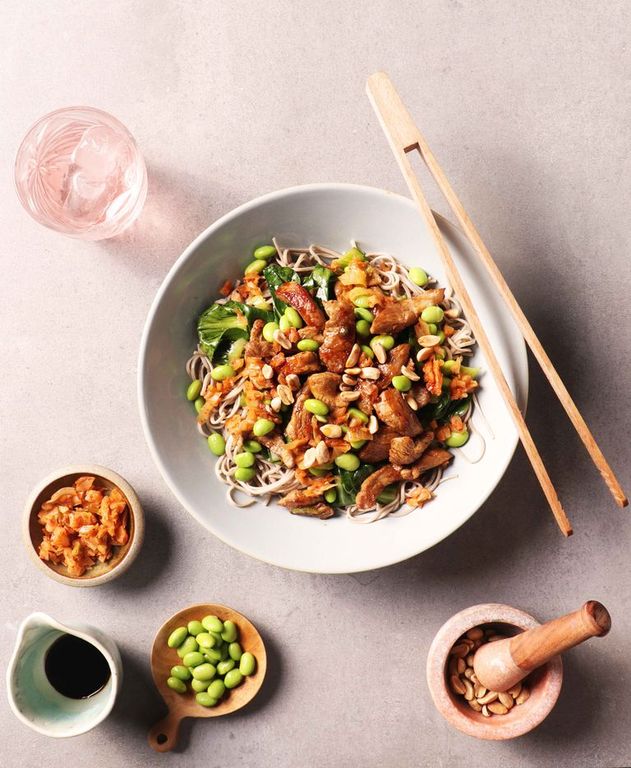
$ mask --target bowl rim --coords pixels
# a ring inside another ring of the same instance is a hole
[[[75,464],[62,467],[50,473],[36,484],[31,491],[25,503],[22,524],[23,539],[32,561],[51,578],[60,583],[79,588],[97,586],[108,582],[121,575],[130,567],[140,551],[144,538],[144,511],[135,490],[126,480],[115,471],[101,465],[93,464]],[[62,477],[73,474],[92,475],[103,478],[120,488],[127,500],[134,527],[133,537],[130,546],[119,562],[102,574],[89,578],[77,578],[58,573],[39,557],[32,542],[30,531],[30,525],[37,499],[46,487],[58,482]]]
[[[319,182],[302,185],[296,185],[269,192],[242,203],[219,217],[194,238],[172,265],[163,279],[154,297],[146,317],[140,342],[137,372],[137,398],[143,432],[151,456],[165,483],[182,507],[203,527],[227,545],[259,561],[289,570],[307,573],[346,574],[365,571],[364,566],[348,568],[326,569],[302,568],[290,567],[274,559],[268,559],[237,542],[222,535],[210,521],[205,520],[185,500],[162,460],[153,437],[147,414],[145,399],[145,378],[144,373],[148,352],[148,344],[151,328],[164,295],[177,275],[193,252],[218,229],[234,219],[263,204],[290,196],[321,192],[347,191],[368,194],[379,194],[394,198],[409,208],[416,210],[413,200],[384,188],[367,185],[339,182]],[[514,351],[523,376],[523,403],[517,403],[525,415],[529,389],[529,379],[526,346],[524,339],[520,337],[520,343]],[[497,483],[491,487],[469,519],[484,505],[499,483],[512,459],[519,441],[519,435],[515,432],[512,448],[506,454]],[[371,565],[368,570],[375,570],[393,565],[421,554],[417,552],[412,554],[388,556]],[[448,537],[465,523],[457,522],[425,549],[429,549]],[[433,211],[440,223],[463,237],[462,231],[446,218]]]

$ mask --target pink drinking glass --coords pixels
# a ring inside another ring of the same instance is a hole
[[[71,236],[89,240],[98,240],[116,236],[133,223],[140,213],[147,194],[147,175],[144,161],[131,134],[116,118],[98,109],[87,107],[71,107],[57,110],[40,118],[29,130],[18,151],[15,167],[15,184],[20,201],[29,214],[42,225]]]

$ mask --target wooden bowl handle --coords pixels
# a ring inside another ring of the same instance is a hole
[[[167,752],[174,748],[177,744],[180,724],[182,719],[181,716],[169,711],[166,717],[161,720],[154,725],[149,732],[148,739],[150,745],[156,752]]]

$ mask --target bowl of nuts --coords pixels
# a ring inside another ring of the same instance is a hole
[[[504,740],[523,735],[538,726],[552,710],[560,693],[563,675],[561,656],[556,656],[506,691],[496,691],[485,688],[476,676],[473,660],[476,652],[482,645],[504,639],[541,625],[533,616],[507,605],[490,603],[473,606],[458,613],[442,626],[431,645],[427,662],[427,681],[435,706],[450,724],[467,734],[481,739]]]

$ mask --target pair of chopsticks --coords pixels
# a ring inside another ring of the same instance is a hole
[[[618,505],[622,508],[628,504],[628,500],[616,477],[530,324],[520,307],[472,222],[407,110],[388,76],[380,72],[368,77],[367,93],[414,200],[426,223],[443,262],[447,277],[459,301],[514,421],[522,443],[559,527],[566,537],[572,534],[572,526],[562,506],[537,448],[502,371],[499,363],[427,201],[408,157],[408,152],[418,152],[455,215],[461,227],[490,276],[586,448]]]

